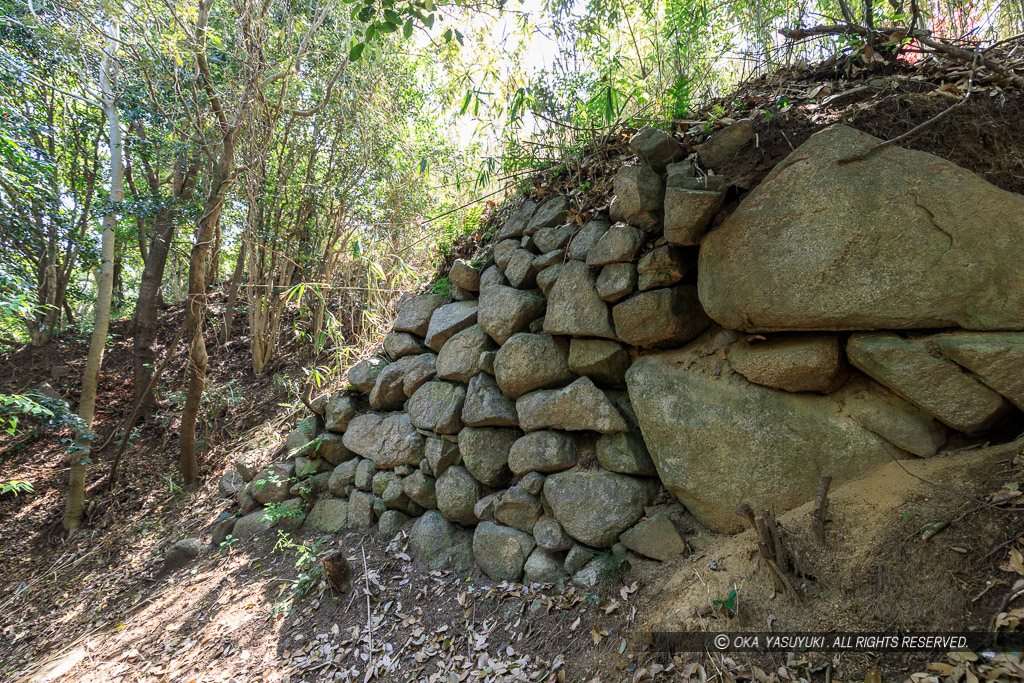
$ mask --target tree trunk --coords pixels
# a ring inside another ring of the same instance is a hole
[[[157,329],[159,297],[164,271],[175,229],[173,214],[170,208],[164,208],[158,212],[154,220],[152,242],[149,246],[141,279],[133,320],[134,327],[133,342],[134,349],[133,366],[135,401],[143,401],[141,413],[143,420],[152,412],[154,405],[153,394],[144,395],[152,377],[156,356],[154,346],[157,336]]]
[[[230,340],[233,322],[234,309],[237,303],[239,292],[241,278],[244,271],[247,244],[244,233],[240,243],[239,251],[235,267],[230,282],[223,319],[223,343],[227,343]]]
[[[84,514],[84,502],[87,468],[90,461],[96,394],[108,330],[113,284],[117,214],[113,210],[103,218],[100,270],[97,274],[97,300],[88,356],[83,376],[79,410],[81,422],[70,460],[69,490],[63,517],[63,527],[70,532],[76,530],[81,524]],[[114,86],[117,77],[114,56],[117,44],[116,26],[114,36],[105,47],[100,75],[103,109],[108,121],[111,164],[111,178],[110,197],[112,207],[117,207],[123,199],[123,149]]]
[[[180,465],[186,486],[194,486],[198,479],[198,464],[195,432],[200,402],[205,385],[208,358],[202,330],[206,304],[206,266],[227,191],[234,176],[234,164],[236,145],[239,129],[234,127],[222,131],[222,143],[220,153],[214,169],[209,193],[197,227],[195,241],[190,257],[186,311],[186,338],[190,347],[189,379],[185,402],[182,412],[180,435],[181,444]]]

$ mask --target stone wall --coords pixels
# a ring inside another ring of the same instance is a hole
[[[617,170],[609,214],[581,225],[568,222],[569,199],[560,195],[522,202],[498,228],[486,269],[458,260],[449,275],[453,297],[427,294],[405,298],[380,354],[357,363],[349,374],[350,389],[318,400],[316,411],[287,437],[292,459],[259,471],[244,459],[222,481],[223,494],[236,496],[243,516],[233,527],[242,538],[274,522],[331,532],[376,524],[389,537],[406,524],[416,554],[431,567],[474,562],[493,579],[554,583],[568,577],[592,585],[604,559],[628,552],[663,561],[686,550],[683,509],[714,532],[741,530],[740,504],[786,510],[810,499],[823,473],[840,483],[893,458],[932,457],[950,441],[961,444],[1014,430],[1024,398],[1024,200],[934,156],[890,146],[852,162],[880,140],[837,125],[810,138],[724,216],[729,179],[708,173],[757,142],[751,123],[743,120],[718,133],[690,160],[670,135],[644,128],[630,141],[640,163]],[[278,504],[269,518],[264,504]]]

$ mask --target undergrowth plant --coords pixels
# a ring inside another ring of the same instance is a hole
[[[297,576],[286,583],[282,588],[279,599],[272,610],[273,616],[282,616],[290,614],[294,611],[296,604],[306,597],[321,584],[324,572],[322,564],[319,560],[319,553],[323,538],[311,544],[300,543],[293,540],[290,535],[283,531],[278,531],[278,539],[274,547],[274,552],[290,553],[295,555],[294,567],[298,572]]]

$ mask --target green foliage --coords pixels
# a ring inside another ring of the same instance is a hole
[[[262,518],[263,521],[271,524],[275,524],[282,519],[299,517],[303,515],[302,511],[294,507],[288,506],[284,503],[273,503],[266,506],[264,514]]]
[[[320,547],[324,539],[319,539],[311,545],[293,541],[289,534],[278,530],[278,540],[274,548],[274,552],[293,553],[295,557],[294,567],[298,573],[296,577],[288,582],[286,586],[286,593],[282,592],[282,598],[278,601],[273,610],[274,615],[288,615],[294,612],[297,603],[304,598],[321,584],[323,577],[323,567],[319,559]]]
[[[0,496],[12,493],[16,498],[21,493],[34,493],[34,486],[29,481],[15,480],[10,480],[5,483],[0,481]]]
[[[69,426],[76,430],[85,431],[80,418],[70,410],[67,403],[61,399],[48,396],[33,391],[25,394],[0,394],[0,429],[11,435],[19,433],[19,420],[23,418],[31,423],[54,430]]]

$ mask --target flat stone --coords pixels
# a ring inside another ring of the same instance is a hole
[[[531,263],[534,270],[538,272],[554,264],[561,263],[565,260],[565,249],[557,249],[540,255],[535,257]]]
[[[661,226],[665,189],[664,181],[658,173],[645,166],[623,166],[616,174],[613,181],[613,188],[618,205],[616,209],[624,221],[645,231],[655,231]]]
[[[654,249],[643,256],[639,261],[637,267],[639,291],[645,291],[656,288],[670,286],[675,284],[682,280],[690,268],[679,249],[666,245]]]
[[[564,222],[565,218],[565,213],[568,208],[568,202],[567,198],[561,195],[553,195],[542,202],[533,214],[526,227],[525,234],[534,234],[538,229],[558,225]]]
[[[382,444],[382,438],[380,429],[383,419],[380,415],[370,413],[357,416],[350,421],[349,426],[343,437],[343,443],[350,451],[369,459],[379,452]]]
[[[449,281],[453,284],[461,288],[470,292],[475,292],[479,291],[480,285],[480,272],[474,268],[466,261],[462,259],[457,259],[449,272]]]
[[[551,552],[566,551],[573,547],[573,540],[564,530],[560,523],[554,517],[546,516],[538,520],[533,529],[533,535],[538,546]]]
[[[316,503],[306,519],[306,526],[325,533],[338,533],[348,525],[348,501],[335,498],[324,498]]]
[[[932,356],[924,343],[917,343],[904,339],[893,333],[859,333],[851,336],[847,344],[847,354],[851,363],[899,395],[950,427],[969,434],[979,432],[991,426],[1008,411],[1009,406],[1003,398],[949,360]]]
[[[671,186],[666,189],[664,208],[664,236],[669,244],[681,246],[691,246],[700,244],[702,238],[715,216],[721,208],[724,200],[724,192],[697,190]]]
[[[661,561],[666,561],[682,554],[686,551],[686,545],[669,518],[664,515],[656,515],[640,522],[622,534],[620,540],[626,548],[642,556]]]
[[[804,391],[828,392],[836,388],[837,380],[841,380],[842,360],[841,342],[837,335],[786,335],[773,337],[757,343],[741,342],[733,345],[727,356],[731,367],[750,381],[762,385],[793,392]]]
[[[922,457],[932,457],[947,441],[946,427],[914,405],[900,398],[880,385],[873,382],[864,382],[865,387],[849,395],[845,400],[844,406],[853,420],[865,428],[901,449]]]
[[[545,482],[544,497],[556,518],[571,537],[593,547],[610,547],[621,533],[642,516],[651,494],[650,487],[638,480],[622,474],[599,471],[573,471],[550,475]]]
[[[425,439],[416,429],[411,422],[410,417],[407,413],[395,413],[384,419],[380,424],[381,444],[379,451],[370,456],[377,469],[391,469],[400,465],[417,465],[424,455]]]
[[[451,521],[468,526],[474,526],[478,521],[474,509],[481,496],[481,490],[480,483],[462,466],[454,465],[447,468],[436,480],[435,489],[438,507],[445,518]]]
[[[521,578],[526,561],[533,549],[534,543],[532,536],[521,531],[486,521],[479,524],[474,532],[473,543],[473,552],[475,560],[482,571],[495,581],[516,581]]]
[[[594,248],[599,241],[609,229],[611,224],[607,221],[603,220],[592,220],[585,224],[572,238],[568,247],[568,258],[578,260],[585,261],[591,249]]]
[[[1000,190],[974,174],[934,155],[891,145],[856,163],[836,164],[838,160],[864,152],[882,141],[846,126],[835,125],[812,136],[749,193],[724,222],[702,239],[699,261],[700,300],[711,317],[725,327],[753,332],[961,328],[973,330],[1024,330],[1024,221],[1024,196]]]
[[[535,496],[530,494],[518,486],[513,486],[498,497],[494,505],[494,514],[496,521],[529,534],[532,534],[534,526],[541,516],[542,508],[540,500]]]
[[[521,427],[525,431],[530,432],[546,428],[570,431],[593,431],[606,434],[628,431],[628,426],[604,393],[587,377],[581,377],[563,389],[534,391],[517,399],[516,405]]]
[[[695,338],[709,326],[711,322],[698,301],[696,286],[690,285],[681,285],[677,287],[658,289],[640,293],[616,305],[612,311],[616,331],[619,339],[628,344],[645,348],[653,348],[682,345]]]
[[[579,454],[572,438],[569,434],[547,430],[542,430],[529,433],[515,441],[509,452],[508,465],[513,474],[518,476],[530,472],[538,472],[549,473],[565,470],[575,466],[579,460]]]
[[[521,248],[514,251],[508,261],[505,271],[505,275],[512,287],[522,289],[527,289],[531,288],[535,285],[537,272],[533,265],[533,261],[535,256],[532,252],[526,249]]]
[[[458,433],[459,448],[464,466],[473,477],[487,486],[498,487],[507,485],[512,475],[508,465],[509,453],[512,446],[522,434],[519,429],[505,428],[466,427]]]
[[[756,510],[774,506],[780,513],[812,499],[822,473],[830,474],[836,487],[870,468],[891,460],[892,447],[845,415],[841,395],[847,388],[829,395],[784,392],[750,384],[739,373],[723,372],[716,376],[713,369],[719,362],[714,347],[705,344],[715,336],[710,333],[685,349],[641,356],[626,374],[630,398],[648,449],[665,487],[704,525],[718,532],[734,533],[745,527],[745,521],[735,512],[744,502]]]
[[[681,159],[684,153],[679,143],[668,133],[662,130],[648,126],[644,126],[630,140],[630,146],[643,163],[657,170],[664,170],[668,165]]]
[[[570,261],[563,265],[557,280],[550,291],[547,311],[544,321],[544,332],[551,334],[557,334],[611,338],[615,336],[608,307],[597,292],[595,280],[588,266],[580,261]]]
[[[487,374],[481,372],[470,380],[462,412],[462,422],[468,426],[479,427],[485,426],[506,427],[518,427],[518,418],[514,401],[503,394],[494,378]]]
[[[425,446],[425,456],[435,477],[440,477],[448,467],[461,462],[461,456],[457,443],[434,437],[428,437]]]
[[[718,131],[706,142],[702,145],[698,153],[698,157],[702,166],[716,170],[724,166],[734,159],[742,149],[755,140],[755,132],[750,119],[743,119],[733,123]]]
[[[482,290],[480,294],[478,316],[479,327],[499,345],[504,344],[513,334],[526,331],[530,323],[544,314],[546,303],[544,299],[532,292],[501,286],[491,286]]]
[[[426,336],[433,313],[439,308],[445,304],[447,300],[445,296],[440,294],[425,294],[411,297],[402,302],[398,307],[396,319],[392,329],[397,332],[408,332],[421,337]]]
[[[596,281],[596,289],[601,299],[610,303],[614,303],[636,291],[638,279],[636,264],[631,263],[613,263],[603,267]]]
[[[519,333],[512,336],[497,352],[494,366],[497,383],[505,395],[514,399],[525,393],[538,389],[562,386],[572,381],[576,377],[567,364],[568,354],[564,344],[557,342],[552,336],[524,333]]]
[[[355,402],[347,393],[338,391],[331,394],[324,404],[324,413],[325,429],[332,432],[342,433],[347,429],[349,421],[357,414]]]
[[[617,263],[634,261],[647,238],[644,232],[628,225],[617,224],[611,227],[589,252],[586,262],[588,266],[594,267]]]
[[[1019,408],[1024,409],[1024,359],[1024,333],[1002,332],[973,332],[959,331],[931,336],[925,340],[927,344],[936,348],[946,357],[974,373],[984,384],[1011,401]]]
[[[657,470],[644,442],[642,436],[634,432],[626,432],[612,435],[603,435],[597,440],[596,447],[597,458],[602,467],[610,471],[637,476],[657,476]]]
[[[621,343],[607,340],[574,338],[571,342],[568,362],[570,369],[581,376],[587,376],[599,386],[616,389],[625,389],[625,373],[632,362],[628,351]]]
[[[369,393],[375,386],[379,374],[388,363],[377,355],[357,362],[349,371],[348,376],[348,383],[356,390],[364,394]]]
[[[537,287],[539,288],[545,297],[549,296],[550,292],[558,278],[562,269],[562,263],[547,267],[537,275],[536,280]]]
[[[461,301],[443,305],[435,310],[431,318],[429,327],[426,336],[426,345],[435,352],[440,351],[444,344],[457,333],[475,324],[477,316],[477,301]]]

